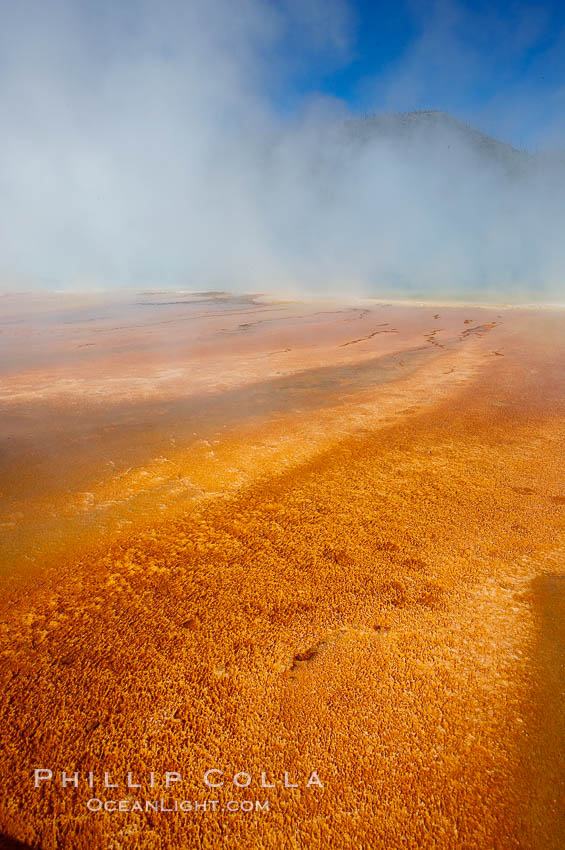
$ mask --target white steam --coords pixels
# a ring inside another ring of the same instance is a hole
[[[5,290],[31,286],[178,286],[255,291],[297,290],[403,296],[466,296],[485,291],[516,299],[560,300],[565,293],[565,222],[564,163],[560,157],[520,155],[510,148],[493,144],[441,114],[352,123],[344,104],[334,99],[310,96],[282,111],[283,93],[310,61],[334,68],[347,61],[353,23],[342,3],[306,0],[274,4],[265,0],[171,0],[161,3],[53,0],[47,3],[24,0],[4,6],[0,40],[0,189],[0,287]]]

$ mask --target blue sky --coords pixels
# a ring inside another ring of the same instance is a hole
[[[439,1],[441,2],[349,0],[344,6],[347,46],[324,57],[315,56],[296,78],[293,87],[282,95],[291,103],[315,90],[346,101],[354,112],[405,111],[413,109],[442,109],[514,144],[530,148],[562,146],[565,141],[565,3],[559,1],[536,3]]]

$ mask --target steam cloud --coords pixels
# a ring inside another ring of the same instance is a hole
[[[564,300],[565,240],[565,159],[559,154],[525,154],[491,140],[439,112],[353,121],[345,104],[334,98],[306,95],[282,109],[283,95],[311,62],[335,69],[350,59],[355,23],[342,3],[322,0],[289,0],[276,6],[267,0],[208,0],[113,3],[21,0],[4,8],[0,39],[1,147],[0,288],[115,286],[213,288],[252,291],[299,291],[408,296],[469,296],[487,292],[508,299]],[[388,91],[406,92],[408,65]]]

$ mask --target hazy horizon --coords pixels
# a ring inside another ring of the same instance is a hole
[[[225,0],[169,0],[157,8],[145,0],[132,0],[121,5],[57,0],[46,7],[31,0],[5,9],[1,41],[0,89],[4,103],[0,173],[4,202],[0,216],[0,292],[31,289],[160,288],[394,297],[559,302],[565,300],[564,192],[565,158],[550,151],[564,148],[559,116],[561,67],[556,57],[562,33],[548,13],[544,18],[525,6],[511,15],[484,12],[478,4],[441,2],[404,10],[409,27],[391,22],[390,9],[352,2],[245,0],[236,7]],[[406,135],[378,131],[368,141],[353,138],[346,123],[367,113],[390,114],[428,107],[451,114],[495,138],[542,153],[519,165],[497,152],[478,149],[476,139],[443,119],[433,131],[419,126]],[[527,60],[535,75],[529,83],[516,70]],[[368,44],[362,27],[389,34]],[[541,68],[548,75],[543,90],[534,88]],[[493,48],[503,32],[508,36],[504,46]],[[492,27],[485,36],[480,21]]]

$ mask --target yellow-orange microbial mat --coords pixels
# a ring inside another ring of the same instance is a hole
[[[556,848],[564,846],[565,452],[565,314],[564,310],[355,301],[292,301],[219,293],[131,292],[110,294],[3,296],[0,327],[1,751],[0,846],[85,850],[167,850],[171,848],[478,848]]]

